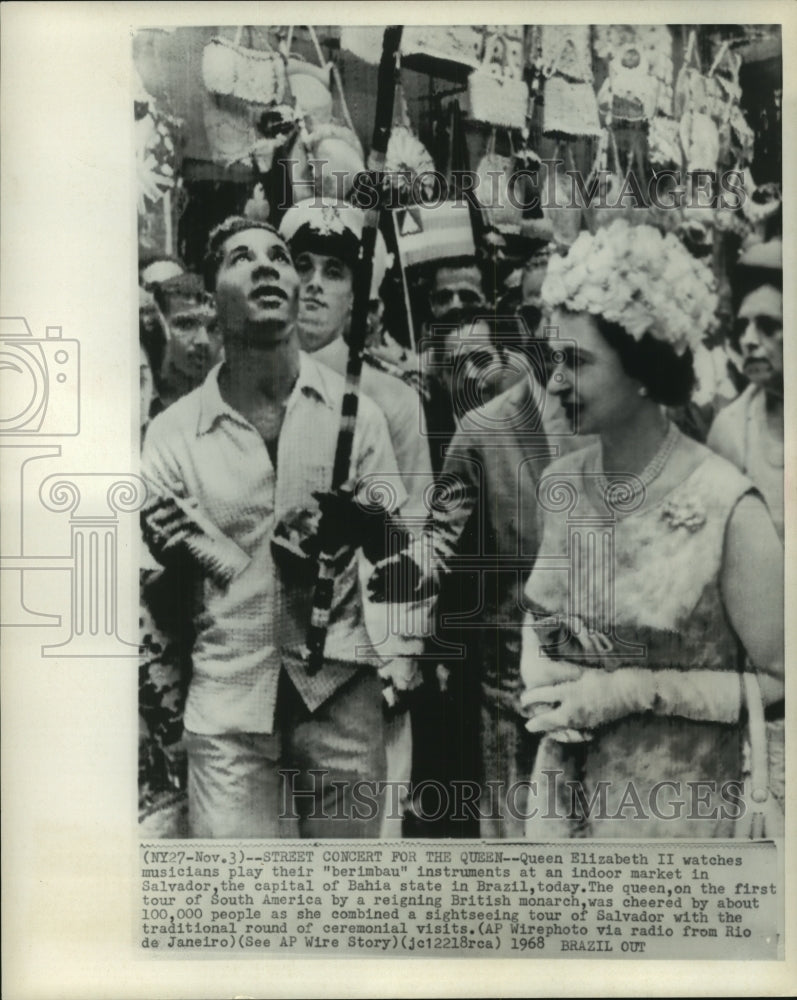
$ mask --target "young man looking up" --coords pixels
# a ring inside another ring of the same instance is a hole
[[[226,586],[204,577],[204,610],[198,617],[185,715],[190,829],[196,837],[267,837],[296,835],[308,837],[374,837],[380,829],[383,797],[374,793],[364,806],[353,801],[356,782],[379,782],[386,774],[380,667],[390,669],[373,647],[385,638],[385,611],[361,597],[360,579],[371,570],[349,536],[336,580],[323,668],[310,676],[304,647],[310,616],[313,574],[296,559],[286,559],[279,539],[291,538],[290,526],[311,523],[319,511],[315,491],[329,491],[344,387],[343,379],[300,351],[296,325],[299,281],[286,241],[269,225],[233,216],[210,234],[208,278],[214,288],[218,326],[224,341],[225,361],[211,370],[204,383],[152,421],[146,438],[142,466],[155,491],[187,498],[250,559]],[[354,437],[353,480],[369,475],[398,477],[384,416],[368,399],[362,398]],[[184,525],[151,516],[149,538],[154,553],[166,564],[184,541]]]

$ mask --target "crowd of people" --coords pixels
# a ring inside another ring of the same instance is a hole
[[[565,246],[542,245],[499,283],[466,248],[422,265],[413,287],[422,321],[415,344],[399,344],[379,293],[391,260],[378,235],[366,342],[358,390],[347,373],[364,212],[332,199],[311,199],[290,207],[276,226],[247,215],[231,216],[210,233],[204,274],[192,274],[176,258],[142,258],[139,266],[142,470],[151,494],[143,514],[140,787],[142,827],[152,835],[211,837],[723,837],[735,835],[747,807],[744,783],[761,751],[748,720],[764,710],[767,783],[775,816],[783,804],[783,360],[781,244],[776,238],[750,246],[733,266],[734,315],[716,370],[717,300],[712,272],[672,234],[623,217]],[[323,667],[310,670],[306,636],[317,615],[319,566],[332,583]],[[349,475],[343,488],[331,489],[340,437],[353,430]],[[688,419],[699,390],[703,420]]]

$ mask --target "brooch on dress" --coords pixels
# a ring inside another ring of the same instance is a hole
[[[672,530],[676,530],[680,527],[684,527],[690,532],[695,532],[706,523],[706,514],[689,501],[676,501],[670,500],[664,507],[661,515]]]

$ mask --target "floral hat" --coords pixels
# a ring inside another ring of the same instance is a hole
[[[619,325],[638,341],[646,334],[671,344],[679,356],[688,348],[695,350],[713,323],[718,299],[713,275],[708,266],[692,257],[672,232],[665,235],[651,225],[632,225],[627,219],[619,219],[592,235],[585,231],[578,236],[566,256],[552,258],[542,288],[542,300],[548,309],[560,307],[573,312],[587,312]]]

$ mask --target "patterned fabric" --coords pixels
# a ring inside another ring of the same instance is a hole
[[[311,585],[284,577],[274,564],[270,542],[274,526],[296,508],[318,511],[312,491],[329,489],[344,385],[340,377],[302,353],[298,381],[288,401],[278,443],[277,474],[260,434],[246,419],[223,401],[218,386],[219,367],[210,372],[206,382],[151,422],[145,441],[141,467],[148,477],[179,495],[197,500],[201,511],[251,557],[251,564],[224,590],[204,579],[204,611],[196,621],[197,636],[193,652],[193,674],[186,707],[185,726],[193,732],[210,735],[228,732],[272,732],[279,675],[283,666],[311,711],[319,706],[363,665],[381,662],[373,644],[388,636],[388,608],[360,600],[360,582],[367,569],[354,557],[336,579],[324,669],[312,677],[306,673],[304,645],[312,600]],[[369,474],[394,484],[399,504],[404,499],[384,417],[370,400],[362,398],[354,444],[356,478]]]
[[[186,615],[181,624],[179,615],[170,614],[159,599],[158,586],[163,571],[145,566],[140,573],[140,647],[138,691],[139,725],[138,765],[139,819],[149,836],[179,836],[185,833],[186,756],[183,741],[183,714],[190,667],[191,629]]]
[[[360,387],[363,393],[375,402],[385,415],[396,460],[408,497],[402,509],[402,514],[423,517],[428,513],[423,497],[432,480],[432,469],[424,411],[418,393],[401,380],[368,364],[363,364]],[[345,374],[348,357],[348,347],[341,337],[314,353],[313,357],[341,375]]]
[[[725,528],[738,499],[754,488],[733,466],[704,448],[701,463],[660,502],[645,505],[614,519],[594,501],[588,480],[595,463],[595,445],[552,463],[540,488],[553,500],[556,481],[571,491],[569,506],[547,502],[542,543],[525,595],[539,615],[550,616],[557,623],[524,632],[524,642],[552,643],[568,617],[570,627],[584,627],[601,635],[612,655],[578,662],[611,670],[621,667],[692,669],[737,670],[736,640],[724,612],[720,584]],[[673,780],[688,801],[688,781],[713,781],[715,790],[700,811],[702,817],[717,809],[713,818],[697,819],[659,817],[607,819],[568,817],[564,799],[561,819],[540,819],[526,827],[528,836],[668,837],[673,836],[731,836],[734,822],[723,816],[720,788],[724,782],[742,777],[740,726],[689,721],[680,717],[630,716],[594,729],[591,742],[567,746],[547,737],[542,740],[532,780],[548,769],[561,771],[564,779],[578,780],[588,800],[602,782],[608,782],[608,813],[613,815],[630,782],[643,803],[657,782]],[[662,813],[669,810],[674,791],[661,796]]]

